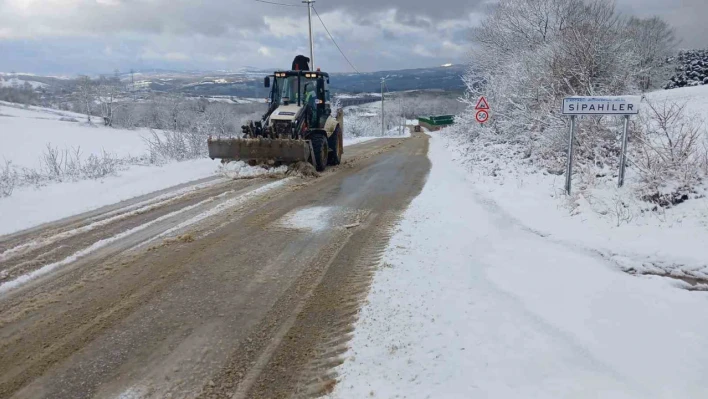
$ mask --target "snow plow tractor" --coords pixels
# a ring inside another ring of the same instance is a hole
[[[309,59],[303,56],[298,56],[293,63],[293,70],[275,72],[264,79],[264,86],[270,88],[269,106],[267,111],[259,121],[250,121],[242,127],[241,138],[209,138],[208,143],[209,156],[213,159],[219,158],[224,162],[235,160],[241,160],[253,165],[258,164],[285,165],[301,162],[310,162],[320,173],[329,165],[339,165],[343,152],[343,111],[340,109],[333,111],[331,107],[328,74],[320,71],[310,71],[307,65]]]

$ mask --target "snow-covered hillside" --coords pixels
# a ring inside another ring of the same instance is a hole
[[[30,85],[33,89],[43,88],[48,86],[47,84],[40,82],[20,79],[15,77],[4,77],[0,76],[0,87],[9,87],[22,88],[26,83]]]

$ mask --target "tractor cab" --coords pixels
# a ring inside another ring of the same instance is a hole
[[[329,74],[319,71],[276,71],[273,75],[265,78],[264,85],[271,88],[269,99],[271,112],[269,116],[276,119],[280,116],[296,116],[300,111],[308,113],[307,123],[310,128],[323,128],[327,118],[331,115],[331,100],[329,86]]]

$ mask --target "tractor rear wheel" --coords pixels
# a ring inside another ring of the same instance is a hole
[[[330,150],[328,158],[328,165],[333,165],[335,166],[341,164],[342,151],[343,147],[341,130],[338,126],[328,140],[328,145]]]
[[[328,149],[327,140],[325,135],[321,133],[314,133],[310,139],[312,144],[314,155],[314,165],[317,171],[320,172],[324,171],[327,164],[327,159]]]

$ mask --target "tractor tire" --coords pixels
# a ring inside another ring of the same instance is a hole
[[[326,136],[320,133],[317,133],[312,135],[310,139],[312,144],[314,155],[314,165],[317,172],[323,172],[327,164],[327,159],[328,149],[327,140]]]
[[[341,130],[338,126],[332,135],[328,140],[328,146],[330,150],[328,157],[328,165],[334,165],[332,166],[340,165],[341,161],[343,145],[342,140],[342,135]]]

